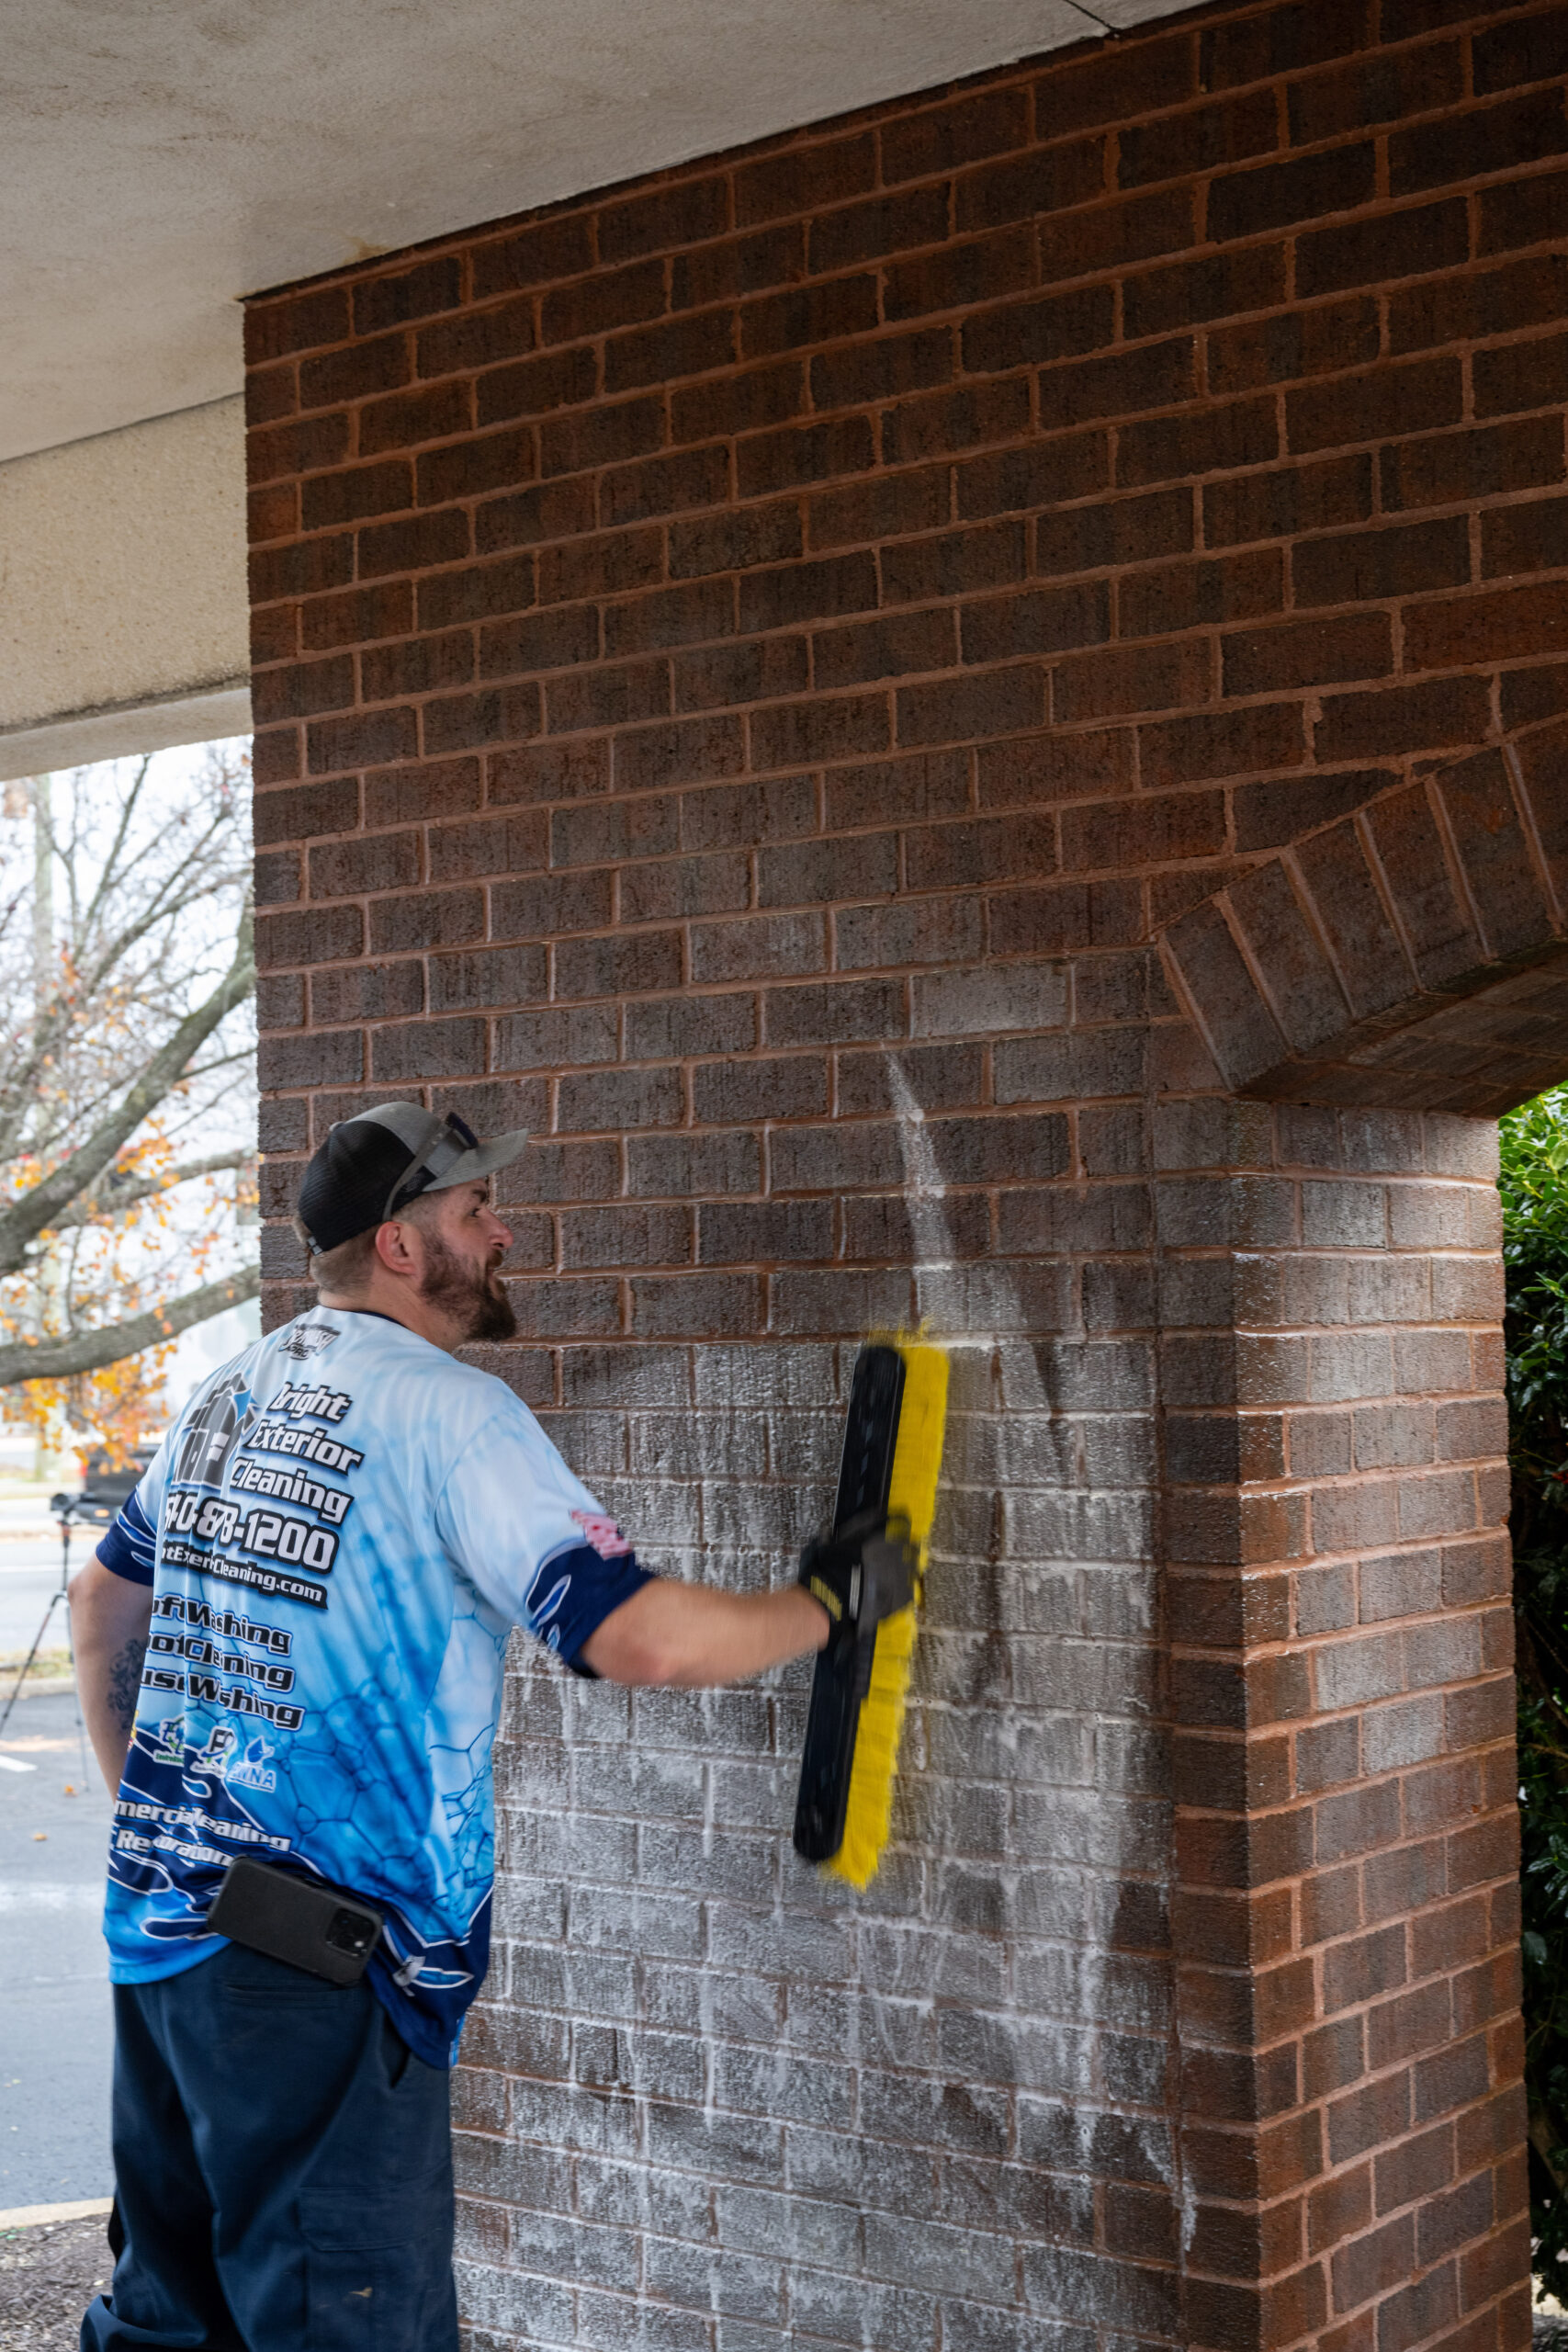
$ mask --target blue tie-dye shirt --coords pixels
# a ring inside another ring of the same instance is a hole
[[[149,1647],[110,1845],[106,1926],[114,1981],[140,1982],[177,1973],[221,1948],[205,1920],[226,1865],[242,1852],[355,1891],[385,1909],[388,1926],[368,1970],[373,1987],[413,2051],[444,2064],[487,1968],[494,1844],[491,1768],[509,1627],[519,1623],[571,1664],[601,1622],[649,1579],[617,1530],[506,1385],[382,1316],[316,1308],[256,1343],[200,1386],[97,1552],[111,1571],[154,1589]]]

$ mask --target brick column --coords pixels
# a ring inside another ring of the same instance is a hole
[[[502,1750],[497,1962],[461,2071],[466,2309],[478,2343],[769,2352],[816,2342],[925,2351],[1508,2352],[1525,2341],[1495,1214],[1487,1114],[1561,1069],[1568,628],[1562,388],[1568,136],[1553,8],[1331,0],[1226,7],[258,298],[248,312],[268,1314],[302,1295],[286,1215],[305,1154],[344,1111],[397,1091],[536,1130],[509,1198],[521,1342],[492,1356],[656,1563],[740,1584],[778,1577],[825,1500],[855,1340],[920,1314],[955,1348],[952,1448],[893,1847],[865,1899],[819,1885],[786,1845],[805,1680],[701,1698],[581,1690],[520,1657]]]
[[[1184,2310],[1191,2344],[1479,2345],[1529,2342],[1527,2188],[1521,2139],[1512,1686],[1497,1209],[1489,1130],[1462,1119],[1209,1103],[1166,1113],[1162,1203],[1167,1311],[1162,1339],[1176,1836],[1174,1906],[1190,2236]]]

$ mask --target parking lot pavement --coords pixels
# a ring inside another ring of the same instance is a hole
[[[0,2211],[107,2195],[112,2185],[107,2124],[112,2034],[109,1991],[100,1919],[110,1804],[94,1762],[85,1776],[73,1694],[27,1698],[13,1712],[0,1750]],[[5,1768],[5,1758],[34,1767],[27,1773]],[[0,1704],[8,1693],[9,1679],[0,1672]]]

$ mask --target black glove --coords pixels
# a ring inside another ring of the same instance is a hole
[[[915,1597],[918,1559],[903,1521],[884,1521],[876,1512],[866,1512],[848,1522],[840,1531],[813,1538],[801,1552],[797,1580],[828,1611],[833,1629],[827,1647],[832,1652],[852,1645],[887,1617],[910,1605]]]

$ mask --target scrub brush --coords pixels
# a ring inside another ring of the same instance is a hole
[[[875,1873],[888,1836],[891,1796],[910,1675],[921,1586],[917,1582],[916,1603],[886,1618],[844,1657],[818,1657],[804,1748],[793,1843],[803,1857],[862,1890]],[[863,1345],[854,1370],[833,1521],[835,1532],[868,1510],[912,1543],[923,1577],[942,1448],[948,1372],[944,1351],[916,1339]]]

